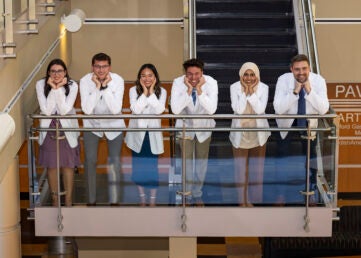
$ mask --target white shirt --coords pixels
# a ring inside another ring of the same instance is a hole
[[[245,114],[246,107],[248,102],[251,106],[254,112],[260,115],[265,114],[265,110],[267,105],[269,87],[265,84],[261,82],[257,85],[257,90],[252,95],[246,96],[245,92],[241,90],[241,85],[240,81],[234,83],[230,86],[231,102],[232,108],[235,114]],[[232,144],[236,148],[246,148],[242,145],[243,135],[241,131],[231,131],[229,137]],[[257,137],[256,142],[250,143],[249,149],[250,148],[264,145],[271,134],[270,132],[262,131],[257,131]],[[256,124],[258,128],[269,128],[269,125],[267,119],[256,119]],[[232,128],[239,128],[243,119],[232,119]]]
[[[167,91],[163,88],[161,88],[161,93],[159,99],[157,97],[154,93],[148,97],[143,94],[138,98],[138,95],[136,91],[136,86],[134,86],[129,90],[129,95],[132,114],[151,114],[158,115],[163,113],[165,109],[165,105],[167,96]],[[128,131],[126,135],[125,140],[127,146],[134,151],[138,153],[140,152],[144,139],[146,131],[142,131],[132,132]],[[163,137],[163,133],[160,131],[150,131],[149,135],[151,150],[152,154],[160,154],[164,152]],[[130,119],[128,128],[161,128],[161,119]]]
[[[174,114],[206,114],[211,115],[215,113],[217,108],[218,98],[218,85],[216,80],[209,76],[203,75],[205,79],[205,83],[201,86],[202,94],[197,96],[197,100],[194,106],[192,96],[188,94],[188,87],[185,85],[184,80],[185,75],[184,75],[174,79],[171,92],[171,109]],[[211,128],[215,127],[216,123],[214,119],[185,119],[185,127],[188,128],[207,127]],[[211,136],[211,132],[199,131],[197,132],[186,132],[186,137],[193,140],[196,135],[199,142],[203,142]],[[183,119],[177,119],[175,127],[183,127]]]
[[[52,115],[57,114],[59,115],[76,114],[74,107],[74,103],[76,99],[78,90],[78,84],[74,81],[70,81],[73,83],[69,87],[69,93],[67,97],[65,94],[65,88],[63,87],[56,89],[51,89],[47,97],[45,96],[44,89],[45,83],[45,79],[42,79],[36,82],[36,91],[40,109],[42,114],[47,115]],[[75,148],[78,144],[78,140],[79,132],[74,132],[66,131],[65,135],[70,147]],[[60,119],[60,122],[63,128],[77,128],[79,127],[77,119]],[[51,119],[40,119],[40,127],[44,128],[48,128],[51,122]],[[42,144],[46,136],[47,132],[40,132],[39,137],[39,144]]]
[[[114,73],[109,73],[112,80],[108,83],[108,87],[103,90],[96,89],[96,84],[92,80],[93,73],[89,73],[80,79],[80,86],[81,106],[84,113],[88,115],[93,114],[121,114],[124,90],[124,81],[122,77]],[[125,128],[125,124],[123,119],[83,119],[84,127],[91,128]],[[99,137],[101,137],[105,134],[107,139],[112,140],[122,133],[120,130],[119,132],[92,132]]]
[[[280,76],[277,81],[274,99],[273,103],[276,114],[292,114],[297,115],[298,107],[298,102],[299,96],[292,93],[294,89],[295,83],[295,79],[293,73],[287,73]],[[329,107],[329,103],[327,95],[327,88],[325,80],[322,76],[311,72],[308,79],[311,86],[311,90],[309,94],[305,94],[306,106],[306,114],[316,114],[323,115],[328,111]],[[279,127],[291,127],[293,123],[294,119],[276,119],[277,123]],[[317,119],[310,119],[310,126],[317,129],[318,123]],[[284,139],[287,135],[288,131],[284,132],[280,132],[282,138]],[[311,133],[315,136],[315,131]]]

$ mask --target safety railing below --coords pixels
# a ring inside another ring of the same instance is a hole
[[[50,216],[56,228],[49,233],[48,229],[38,234],[65,234],[70,235],[85,234],[80,228],[78,233],[68,227],[73,224],[68,221],[72,216],[102,216],[96,212],[108,207],[115,208],[111,210],[110,221],[122,212],[139,219],[161,213],[164,221],[170,222],[171,228],[162,225],[159,235],[203,235],[206,231],[204,225],[200,228],[193,223],[202,223],[198,213],[207,214],[212,211],[217,211],[209,222],[229,215],[230,209],[237,214],[228,218],[242,224],[239,218],[245,216],[249,219],[256,219],[261,209],[268,211],[284,208],[303,213],[304,217],[297,222],[297,229],[292,233],[287,231],[287,235],[318,234],[329,234],[330,227],[316,233],[312,218],[312,209],[326,208],[330,224],[337,204],[337,160],[338,156],[336,114],[324,115],[147,115],[89,115],[55,116],[29,115],[34,122],[29,131],[29,149],[31,156],[29,167],[30,202],[35,209],[35,220]],[[96,172],[96,207],[88,200],[89,181],[84,168],[84,132],[121,132],[125,134],[132,132],[141,133],[145,131],[162,133],[163,137],[164,151],[155,161],[146,156],[138,156],[128,148],[124,141],[121,147],[119,159],[120,170],[114,171],[114,166],[109,163],[107,152],[107,142],[104,137],[100,138]],[[66,139],[61,135],[68,132],[80,132],[79,144],[81,152],[81,164],[75,168],[73,182],[71,207],[66,207],[66,196],[64,174],[61,168],[57,167],[57,182],[59,191],[54,193],[58,198],[54,205],[48,182],[48,171],[37,164],[39,150],[38,135],[43,132],[53,132],[58,143]],[[250,166],[247,178],[239,178],[235,165],[234,150],[228,136],[230,132],[245,133],[269,133],[264,157],[255,157],[256,163],[263,164],[259,173],[256,167]],[[82,126],[84,119],[124,119],[127,123],[128,119],[161,119],[161,128],[88,128],[81,126],[77,128],[66,128],[60,124],[63,119],[77,119]],[[196,119],[267,119],[272,125],[268,128],[256,128],[226,127],[204,128],[174,127],[174,119]],[[188,132],[212,132],[207,160],[189,159],[185,143]],[[318,119],[318,128],[278,128],[274,120],[295,118]],[[202,166],[206,166],[204,178],[196,182],[189,179],[190,175],[186,168],[190,162],[195,165],[194,174]],[[283,153],[284,140],[280,137],[280,132],[287,132],[303,136],[290,139],[288,143],[291,147],[288,153]],[[52,119],[60,122],[53,128],[42,128],[36,125],[40,119]],[[252,233],[254,228],[249,227],[243,234],[270,235],[269,229],[259,229]],[[201,191],[200,198],[189,198],[197,190]],[[115,234],[124,235],[137,234],[126,230]],[[147,230],[135,231],[140,235],[147,235]],[[217,225],[212,234],[217,234],[221,228]],[[114,204],[109,197],[115,194],[117,195]],[[108,234],[90,231],[89,235]],[[236,234],[234,229],[229,229],[228,235]],[[286,210],[277,214],[281,217],[285,215]],[[315,149],[316,153],[310,153],[310,147]],[[265,225],[271,223],[263,217]],[[240,200],[246,195],[247,201]],[[114,173],[120,173],[115,178]],[[247,215],[246,210],[252,211]],[[139,214],[140,208],[143,215]],[[92,210],[92,215],[87,212]]]

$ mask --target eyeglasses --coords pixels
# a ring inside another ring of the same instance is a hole
[[[60,70],[50,70],[50,73],[51,75],[60,74],[64,73],[64,70],[62,69]]]
[[[110,66],[108,65],[93,65],[94,68],[98,70],[105,69],[106,69]]]

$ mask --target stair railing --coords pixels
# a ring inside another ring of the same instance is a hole
[[[305,32],[306,45],[309,59],[310,60],[311,70],[316,73],[320,73],[320,69],[318,57],[317,43],[315,34],[314,21],[314,16],[312,6],[312,4],[310,0],[302,0],[301,3],[303,19],[304,28]]]
[[[184,48],[185,50],[184,55],[184,59],[195,58],[196,56],[196,17],[195,4],[195,0],[183,0],[184,26]]]

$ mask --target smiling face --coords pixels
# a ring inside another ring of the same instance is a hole
[[[55,84],[59,84],[63,79],[66,75],[66,71],[63,66],[56,64],[55,64],[51,66],[49,72],[48,72],[50,77]]]
[[[191,87],[196,87],[196,86],[200,81],[201,77],[203,76],[203,72],[202,71],[199,67],[193,66],[187,68],[185,76],[189,81],[189,83],[193,86]]]
[[[147,68],[146,68],[142,70],[140,76],[140,80],[141,84],[145,85],[148,88],[153,84],[156,79],[155,75],[151,69]]]
[[[244,85],[245,84],[247,86],[251,86],[255,84],[257,78],[256,77],[255,72],[254,74],[253,70],[249,69],[247,70],[246,70],[241,79]]]
[[[93,73],[97,76],[98,80],[102,81],[106,79],[107,76],[110,71],[111,66],[109,65],[108,61],[99,60],[95,60],[93,66],[92,64],[92,69]]]
[[[293,74],[295,79],[300,83],[303,83],[307,81],[309,76],[310,71],[310,67],[307,61],[301,61],[297,62],[294,62],[292,66],[291,65],[291,70]]]

